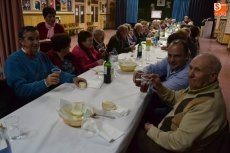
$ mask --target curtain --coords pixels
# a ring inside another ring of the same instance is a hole
[[[174,0],[173,5],[172,18],[175,19],[177,20],[175,21],[182,21],[184,17],[184,16],[188,15],[188,12],[189,0]],[[199,0],[201,1],[203,0]]]
[[[116,0],[116,27],[117,27],[122,24],[126,23],[126,14],[127,4],[127,0]]]
[[[138,0],[127,0],[127,9],[126,14],[127,12],[126,21],[128,23],[136,23],[138,18]]]
[[[194,23],[194,25],[199,26],[201,26],[201,23],[203,19],[209,18],[211,18],[209,17],[214,18],[214,11],[213,13],[214,7],[214,2],[216,2],[216,0],[190,0],[189,6],[189,10],[188,15]]]
[[[4,68],[4,64],[7,57],[11,53],[19,48],[18,37],[18,31],[23,25],[23,18],[22,9],[21,0],[0,0],[0,63]]]

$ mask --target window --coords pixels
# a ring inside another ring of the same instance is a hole
[[[98,6],[94,5],[92,5],[91,8],[91,21],[94,22],[98,22]]]

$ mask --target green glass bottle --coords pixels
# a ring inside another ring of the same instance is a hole
[[[105,60],[106,60],[104,64],[104,83],[108,83],[106,84],[111,83],[112,79],[111,81],[111,71],[112,65],[109,59],[109,53],[106,52],[105,56]]]
[[[139,42],[137,52],[137,59],[141,59],[142,57],[142,45],[140,40]]]

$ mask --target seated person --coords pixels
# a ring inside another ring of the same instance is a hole
[[[182,21],[181,25],[185,25],[183,24],[187,25],[185,24],[189,25],[193,25],[193,21],[187,16],[184,16],[184,20]]]
[[[63,71],[72,74],[78,75],[77,66],[77,60],[75,60],[75,56],[70,52],[70,47],[71,39],[69,35],[65,33],[58,33],[60,34],[56,34],[51,38],[52,46],[52,50],[51,50],[46,53],[49,58],[53,64],[60,68]]]
[[[198,53],[198,49],[196,45],[191,39],[190,34],[191,36],[191,32],[190,28],[186,27],[183,27],[183,28],[177,31],[176,33],[183,34],[181,33],[186,34],[186,40],[188,44],[189,49],[191,54],[191,58],[194,58]]]
[[[154,33],[156,30],[160,30],[159,29],[160,24],[159,21],[154,19],[151,24],[151,29]]]
[[[82,73],[90,69],[91,68],[96,67],[94,66],[102,65],[104,61],[101,53],[98,52],[94,49],[93,44],[93,37],[91,33],[87,31],[81,31],[78,35],[78,45],[77,45],[73,48],[72,52],[75,57],[77,62],[77,66],[80,73]]]
[[[128,30],[127,26],[123,25],[120,25],[117,30],[116,34],[111,37],[108,43],[106,51],[109,52],[111,52],[113,49],[114,48],[117,50],[118,54],[123,53],[125,53],[130,52],[135,50],[135,45],[130,45],[128,39]]]
[[[35,27],[31,26],[25,26],[20,29],[19,34],[19,41],[22,48],[13,53],[7,58],[5,66],[5,72],[7,83],[14,91],[17,97],[20,101],[22,105],[27,103],[42,95],[47,92],[53,87],[61,83],[71,83],[73,82],[78,85],[79,82],[82,81],[86,82],[86,79],[79,78],[74,75],[68,73],[62,72],[59,74],[55,73],[51,73],[51,69],[55,67],[45,54],[38,50],[39,48],[39,33]]]
[[[39,39],[42,40],[43,40],[40,45],[40,50],[44,52],[51,50],[52,46],[50,40],[46,40],[46,39],[50,39],[54,34],[59,33],[64,33],[64,28],[59,24],[55,22],[55,20],[56,12],[54,8],[50,7],[45,7],[42,12],[45,20],[45,22],[41,22],[37,24],[37,28],[39,32]]]
[[[184,32],[179,32],[177,33],[178,32],[174,33],[168,36],[167,41],[167,42],[166,46],[162,46],[161,49],[163,50],[167,50],[167,49],[169,45],[170,43],[171,45],[171,42],[177,39],[185,40],[186,42],[187,38],[187,34]]]
[[[104,52],[106,47],[104,42],[105,34],[104,30],[100,29],[95,29],[93,32],[93,45],[96,51],[100,52]]]
[[[170,89],[175,90],[180,90],[186,88],[188,85],[188,79],[187,77],[189,68],[190,58],[189,49],[188,51],[187,43],[184,41],[178,39],[171,42],[168,48],[168,57],[156,64],[151,64],[143,69],[143,72],[159,75],[162,80],[163,85]],[[148,106],[143,118],[143,122],[153,115],[156,116],[154,124],[157,125],[167,113],[171,110],[171,106],[166,105],[161,103],[162,99],[160,99],[156,93],[154,88],[150,85],[148,93],[145,98],[144,100],[145,102]],[[134,78],[136,77],[137,73],[134,73]],[[141,71],[136,71],[139,72]]]
[[[130,24],[126,23],[123,25],[127,26],[128,30],[128,34],[129,32],[128,36],[128,40],[130,45],[135,45],[137,40],[137,39],[134,34],[133,31],[132,26]]]
[[[199,27],[195,26],[190,26],[190,30],[191,32],[190,36],[191,40],[196,46],[196,47],[199,51],[200,46],[199,43],[200,29]]]
[[[146,39],[146,37],[152,37],[154,34],[150,31],[149,26],[149,22],[145,21],[141,21],[141,23],[143,27],[143,29],[142,33]]]
[[[189,82],[189,88],[179,91],[172,91],[164,86],[157,75],[152,75],[152,82],[159,96],[166,102],[174,107],[174,108],[161,122],[157,128],[151,122],[144,125],[145,132],[144,130],[139,131],[134,139],[135,140],[131,146],[135,148],[133,152],[146,153],[173,153],[177,152],[190,153],[217,153],[222,144],[218,139],[225,137],[228,133],[228,123],[226,117],[226,108],[222,93],[218,81],[218,75],[221,69],[221,63],[213,54],[204,53],[195,57],[190,63],[188,76]]]
[[[137,41],[136,42],[137,45],[140,41],[145,41],[147,36],[148,35],[143,34],[144,29],[142,24],[140,23],[136,23],[138,24],[135,24],[133,33],[134,33],[135,36]]]

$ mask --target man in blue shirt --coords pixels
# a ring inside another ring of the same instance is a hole
[[[32,26],[27,26],[20,29],[19,34],[19,40],[21,47],[21,49],[15,52],[8,57],[6,61],[5,67],[5,71],[7,83],[14,91],[17,97],[21,103],[20,106],[29,102],[42,95],[61,83],[70,83],[74,82],[78,86],[78,82],[86,82],[86,80],[82,78],[77,77],[71,74],[63,72],[59,73],[52,73],[50,69],[56,68],[51,62],[46,55],[39,50],[39,34],[36,28]]]
[[[190,59],[190,53],[187,44],[187,42],[183,40],[178,39],[173,41],[172,41],[168,47],[168,57],[156,64],[152,64],[148,66],[143,69],[143,72],[147,73],[156,74],[162,79],[162,84],[166,87],[173,90],[180,90],[186,88],[188,85],[188,74]],[[157,125],[161,120],[171,109],[171,107],[159,101],[161,101],[161,100],[155,92],[154,88],[150,85],[149,90],[149,91],[145,98],[145,101],[148,105],[146,112],[144,116],[144,121],[145,119],[147,120],[151,119],[152,122]],[[136,74],[135,72],[134,77],[135,79]]]

